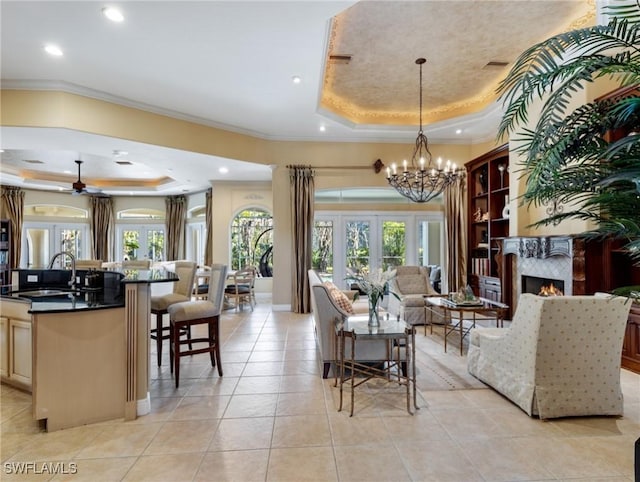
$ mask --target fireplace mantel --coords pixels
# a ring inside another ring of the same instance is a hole
[[[554,236],[552,237],[511,237],[503,239],[503,247],[502,254],[505,255],[511,254],[516,255],[522,258],[536,258],[543,259],[554,256],[561,256],[572,257],[572,238],[565,236],[560,237]]]

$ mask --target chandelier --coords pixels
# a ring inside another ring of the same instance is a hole
[[[455,164],[448,161],[443,165],[440,157],[434,165],[428,146],[428,139],[423,132],[422,123],[422,66],[427,61],[423,58],[419,58],[414,62],[419,65],[420,73],[420,114],[419,119],[420,125],[410,166],[408,165],[407,160],[403,161],[402,172],[398,173],[398,168],[395,163],[387,168],[387,178],[389,185],[396,189],[400,194],[415,202],[420,203],[428,202],[443,192],[445,188],[451,184],[463,174],[462,169],[458,170]]]

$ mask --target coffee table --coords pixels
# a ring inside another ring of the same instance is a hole
[[[433,327],[433,316],[435,315],[443,319],[444,333],[444,350],[447,351],[447,340],[449,335],[454,334],[459,334],[460,340],[460,355],[463,355],[463,339],[469,333],[472,328],[475,328],[478,315],[481,315],[482,319],[496,319],[496,327],[502,327],[504,318],[509,306],[500,302],[495,301],[484,298],[477,298],[476,303],[456,303],[445,297],[425,297],[425,309],[430,312],[430,323]]]
[[[353,416],[355,388],[373,378],[381,379],[406,386],[407,412],[412,415],[411,404],[412,392],[414,408],[418,409],[416,401],[415,338],[415,328],[406,322],[386,319],[381,319],[378,327],[370,327],[368,323],[368,315],[357,315],[349,317],[345,322],[336,323],[336,334],[338,361],[338,367],[335,384],[339,384],[340,392],[340,399],[338,412],[342,410],[343,400],[343,385],[350,382],[351,394],[350,416]],[[355,360],[356,348],[356,343],[361,340],[381,340],[387,340],[387,360],[374,364],[366,364]],[[350,345],[349,358],[345,359],[347,340]],[[401,346],[405,347],[405,357],[401,359]],[[405,374],[401,369],[402,363],[405,367]],[[393,368],[397,369],[392,373]]]

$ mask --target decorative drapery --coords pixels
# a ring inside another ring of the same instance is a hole
[[[207,266],[211,266],[213,258],[212,255],[213,244],[212,225],[213,216],[212,215],[212,190],[213,189],[209,188],[206,193],[205,216],[206,240],[205,244],[204,263]]]
[[[292,311],[296,313],[309,313],[311,309],[311,300],[307,272],[312,266],[312,244],[314,213],[314,171],[308,166],[288,166],[290,176],[292,243]]]
[[[21,188],[12,186],[2,186],[2,191],[1,195],[2,201],[2,208],[3,216],[10,220],[11,252],[11,267],[15,268],[19,267],[21,255],[21,241],[24,213],[24,192]]]
[[[453,292],[467,285],[467,233],[466,228],[467,224],[466,199],[466,179],[463,175],[447,188],[444,195],[445,199],[444,211],[445,217],[445,226],[447,237],[445,245],[445,257],[447,261],[447,275],[442,288],[442,292]]]
[[[187,200],[184,195],[179,195],[175,196],[169,196],[165,198],[166,210],[166,235],[165,242],[166,260],[169,261],[183,259],[185,255],[185,236],[186,226]]]
[[[91,243],[92,258],[101,260],[105,262],[110,262],[114,260],[115,242],[115,216],[113,203],[113,199],[109,197],[99,196],[90,196],[90,204],[91,214],[90,221]]]

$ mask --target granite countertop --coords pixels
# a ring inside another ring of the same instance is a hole
[[[2,295],[2,299],[28,303],[32,304],[29,310],[30,313],[63,312],[117,308],[125,306],[124,297],[122,293],[114,293],[109,291],[73,292],[68,292],[35,297],[24,296],[24,292],[20,291]]]
[[[2,295],[3,299],[26,303],[30,303],[29,313],[49,313],[117,308],[125,306],[125,301],[123,284],[136,283],[152,283],[173,282],[179,279],[175,273],[164,270],[123,270],[116,272],[103,271],[105,277],[109,276],[112,282],[106,283],[100,288],[88,288],[83,285],[82,278],[77,290],[73,292],[69,289],[66,281],[61,283],[58,279],[47,280],[47,276],[55,276],[55,271],[44,272],[41,270],[16,270],[25,272],[25,280],[27,275],[36,275],[38,281],[21,283],[19,290]],[[68,273],[65,280],[69,279]],[[112,273],[111,277],[106,273]]]
[[[118,272],[123,273],[124,277],[121,281],[124,283],[148,283],[171,282],[178,281],[178,277],[175,273],[161,269],[142,270],[134,269],[128,269],[126,270],[118,270]]]

